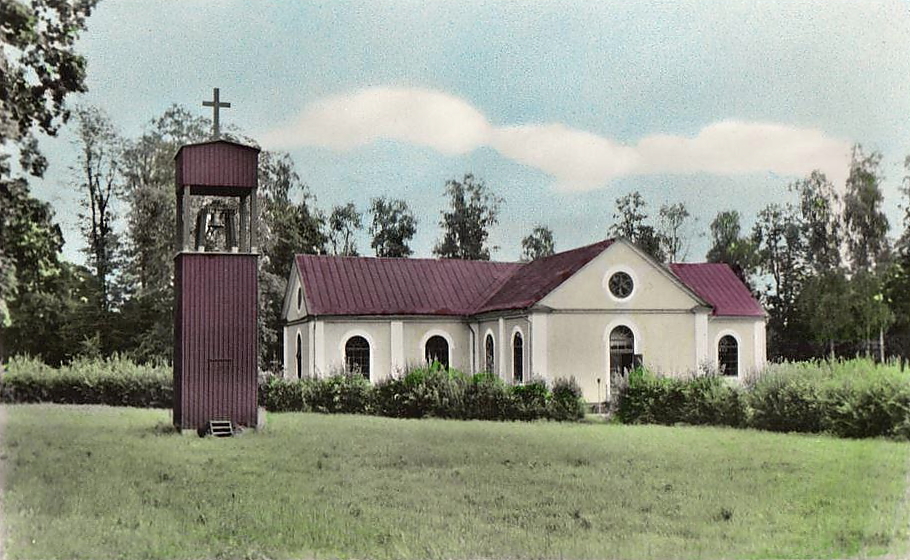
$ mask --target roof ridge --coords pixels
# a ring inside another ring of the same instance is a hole
[[[519,261],[496,261],[490,260],[468,259],[429,257],[385,257],[361,255],[354,256],[350,255],[315,254],[303,253],[295,253],[295,258],[316,258],[362,260],[391,261],[405,261],[444,262],[462,262],[501,265],[519,265],[526,264]]]

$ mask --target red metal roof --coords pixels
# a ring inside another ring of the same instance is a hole
[[[728,265],[724,263],[671,263],[669,268],[680,280],[701,297],[714,307],[713,316],[742,316],[759,317],[765,315],[765,311],[742,282]]]
[[[556,254],[521,265],[502,286],[499,290],[495,293],[477,309],[475,313],[508,309],[519,309],[531,306],[573,275],[583,266],[602,252],[614,242],[611,238],[600,242]]]
[[[308,310],[311,315],[428,315],[465,316],[494,311],[526,308],[532,306],[610,246],[614,240],[606,240],[527,263],[506,263],[449,259],[418,259],[297,255],[296,261],[303,285]],[[670,269],[683,283],[715,308],[714,315],[763,316],[765,312],[726,264],[672,264]]]
[[[403,315],[418,314],[463,316],[472,314],[475,308],[500,286],[522,264],[450,259],[429,259],[349,257],[298,255],[296,261],[302,279],[308,312],[313,315]]]

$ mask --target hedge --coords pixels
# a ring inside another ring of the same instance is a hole
[[[71,404],[102,404],[107,405],[155,408],[170,407],[173,400],[172,369],[168,366],[138,365],[127,359],[115,356],[105,359],[76,359],[70,364],[59,369],[48,366],[36,359],[19,357],[11,359],[0,382],[0,402],[20,403],[49,402]]]
[[[493,374],[470,375],[436,366],[410,370],[404,377],[386,379],[373,386],[360,375],[338,375],[317,379],[289,380],[274,376],[264,377],[259,384],[259,404],[274,412],[295,411],[330,413],[372,414],[405,418],[428,417],[497,420],[530,420],[544,418],[566,421],[576,421],[583,418],[585,409],[580,390],[573,380],[556,380],[551,392],[542,381],[534,381],[522,386],[507,385]],[[71,404],[95,404],[155,408],[170,408],[173,402],[172,371],[170,366],[142,366],[116,356],[101,360],[80,359],[59,369],[50,367],[35,359],[18,357],[11,359],[0,382],[0,402],[13,403],[49,402]]]
[[[770,365],[763,374],[740,387],[715,374],[690,378],[660,377],[641,369],[629,374],[628,383],[620,390],[616,414],[623,423],[694,424],[746,427],[782,432],[827,433],[841,437],[860,438],[882,436],[910,440],[910,375],[905,374],[895,365],[878,366],[867,360],[850,360],[837,362],[811,362]]]
[[[534,380],[524,385],[513,386],[507,385],[494,375],[483,373],[470,376],[456,370],[449,370],[436,366],[411,370],[403,376],[382,380],[372,387],[361,376],[339,375],[321,379],[288,380],[278,377],[269,378],[260,384],[260,404],[273,411],[305,411],[368,414],[402,418],[421,418],[426,417],[493,420],[520,420],[549,419],[565,421],[577,421],[584,417],[585,407],[580,390],[574,380],[556,380],[551,392],[542,381]]]

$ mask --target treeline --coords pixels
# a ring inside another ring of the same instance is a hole
[[[768,312],[768,349],[771,360],[797,360],[834,356],[845,357],[864,355],[880,360],[890,356],[900,358],[902,364],[910,354],[910,156],[905,162],[906,174],[901,185],[903,217],[898,238],[889,238],[890,224],[883,210],[881,156],[878,152],[867,153],[858,145],[854,146],[848,176],[844,185],[835,185],[819,170],[789,185],[792,202],[772,202],[759,211],[751,231],[743,231],[740,212],[733,210],[719,212],[710,224],[711,246],[705,257],[708,262],[727,262],[762,302]],[[655,222],[649,219],[646,203],[637,192],[618,199],[611,234],[625,236],[661,262],[685,258],[686,237],[677,232],[693,230],[689,214],[683,205],[662,206]]]

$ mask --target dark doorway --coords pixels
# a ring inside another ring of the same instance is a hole
[[[610,336],[610,370],[611,376],[618,375],[623,375],[634,368],[634,335],[630,328],[623,326],[618,326],[611,331]]]

